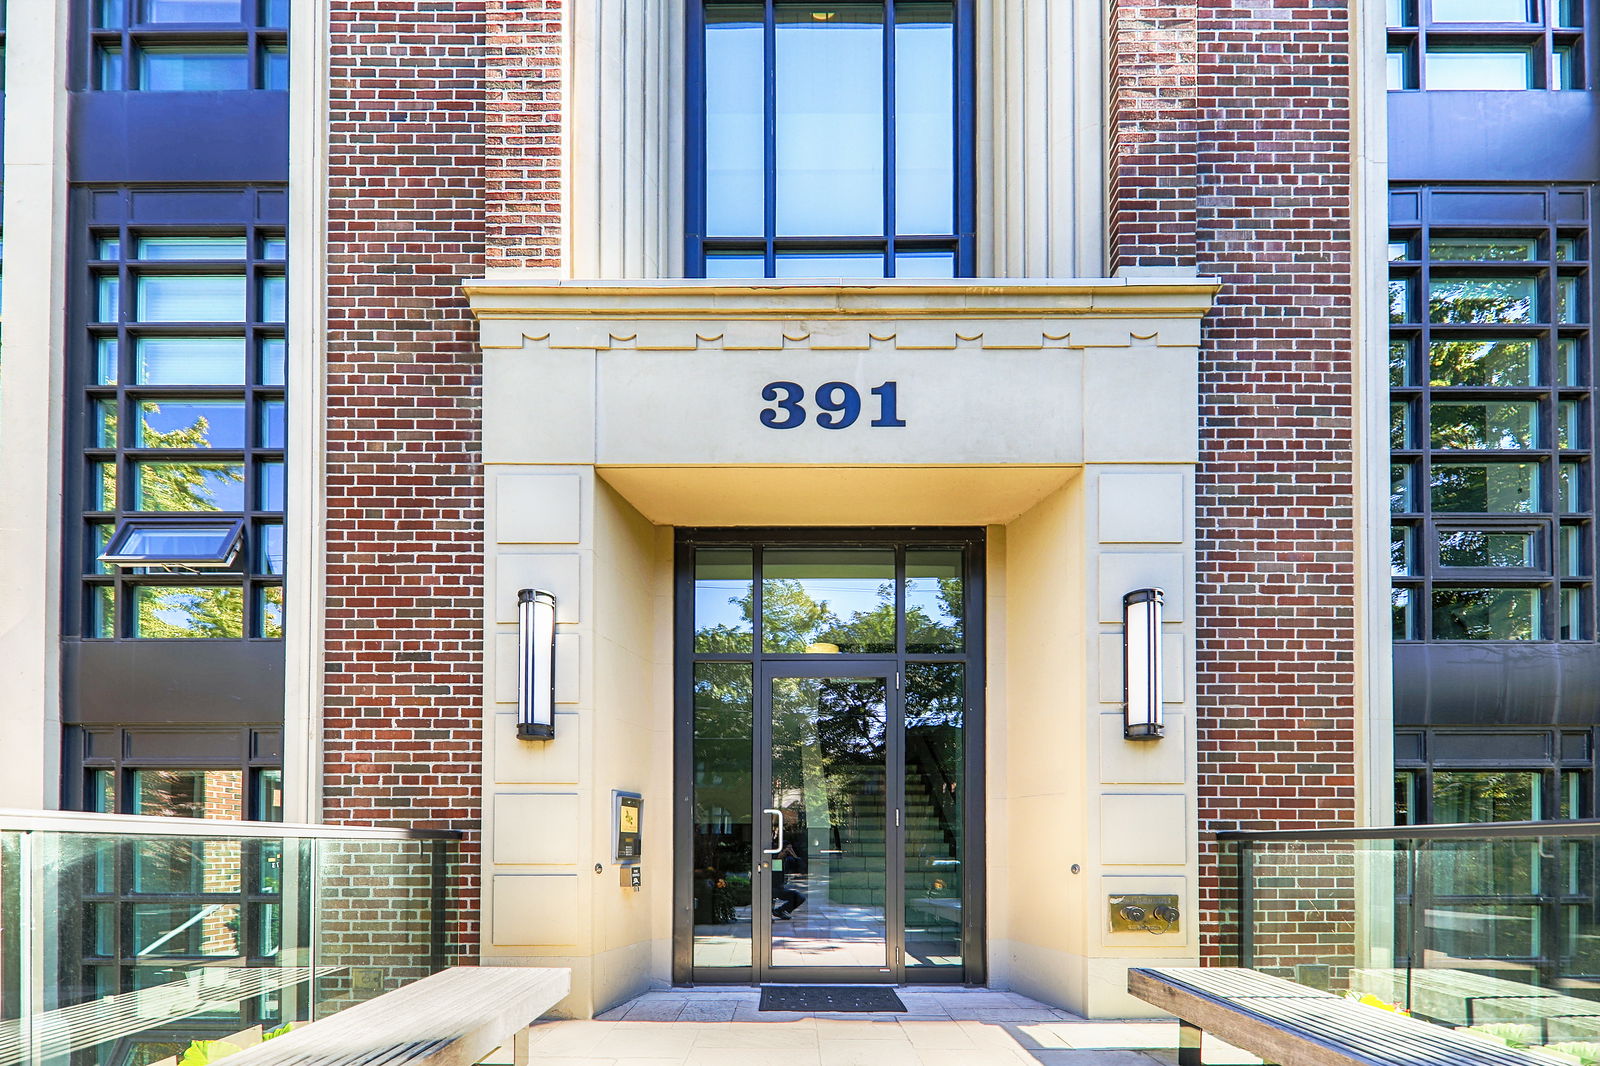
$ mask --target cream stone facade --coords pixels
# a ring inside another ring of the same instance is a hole
[[[673,764],[673,526],[965,525],[987,527],[987,961],[989,981],[1102,1017],[1144,1013],[1123,989],[1128,962],[1194,962],[1199,951],[1192,920],[1163,936],[1110,932],[1105,897],[1133,891],[1177,894],[1185,916],[1196,914],[1195,767],[1189,702],[1193,672],[1193,495],[1199,326],[1215,286],[1192,279],[1060,282],[560,283],[499,277],[467,287],[483,333],[487,518],[486,670],[493,679],[485,709],[485,962],[559,961],[575,970],[567,1012],[581,1016],[671,980]],[[1141,744],[1121,738],[1121,594],[1145,585],[1165,588],[1166,738]],[[774,431],[759,422],[761,384],[777,377],[801,382],[898,380],[902,427]],[[545,744],[515,738],[516,590],[530,586],[558,596],[557,739]],[[643,793],[646,809],[642,892],[619,887],[605,814],[612,789]]]

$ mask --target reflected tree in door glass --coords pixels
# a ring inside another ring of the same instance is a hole
[[[750,663],[699,663],[694,666],[693,812],[693,966],[751,966],[753,688]]]
[[[774,912],[784,914],[773,922],[772,963],[778,966],[883,966],[887,964],[886,892],[887,888],[887,685],[883,677],[777,677],[771,681],[772,748],[771,753],[772,807],[782,812],[784,849],[773,861],[773,901]]]
[[[960,652],[963,645],[964,596],[962,577],[963,554],[959,549],[937,550],[907,550],[905,567],[906,651],[911,654]]]
[[[886,654],[896,650],[894,575],[895,552],[881,549],[821,549],[772,551],[764,553],[762,591],[762,642],[764,651],[783,653],[827,653]]]
[[[752,649],[753,615],[753,552],[749,549],[700,549],[695,552],[694,607],[695,652],[709,654],[749,653]]]

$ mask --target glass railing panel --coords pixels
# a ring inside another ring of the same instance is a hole
[[[0,829],[0,1066],[40,1063],[57,1066],[167,1066],[196,1040],[225,1039],[240,1032],[318,1018],[436,971],[446,965],[446,892],[454,848],[448,839],[419,839],[397,832],[345,837],[325,830],[219,831],[214,823],[185,831],[122,833]],[[38,815],[20,820],[73,822],[77,815]],[[128,819],[129,829],[151,826],[155,820]],[[93,818],[97,830],[122,819]]]
[[[1335,993],[1351,990],[1353,972],[1392,968],[1396,899],[1403,891],[1409,871],[1408,853],[1389,842],[1339,841],[1309,841],[1248,845],[1243,875],[1234,877],[1243,886],[1241,920],[1249,923],[1241,932],[1241,964]],[[1372,901],[1381,897],[1386,903],[1375,907]],[[1387,950],[1377,950],[1376,945],[1390,945]]]
[[[323,1017],[426,976],[443,967],[442,942],[444,918],[433,885],[442,878],[443,860],[436,840],[378,841],[317,840],[319,934],[316,947],[319,967],[314,990],[316,1017]]]
[[[1468,1029],[1518,1047],[1554,1049],[1585,1063],[1600,1060],[1600,821],[1419,828],[1351,832],[1350,836],[1271,834],[1222,840],[1222,942],[1238,941],[1237,963],[1337,992],[1452,1028]]]

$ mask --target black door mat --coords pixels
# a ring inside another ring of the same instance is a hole
[[[907,1008],[892,988],[877,986],[762,986],[759,1011],[820,1012],[906,1012]]]

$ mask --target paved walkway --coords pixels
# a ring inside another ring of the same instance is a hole
[[[757,989],[683,989],[647,994],[589,1021],[546,1021],[533,1027],[533,1059],[540,1066],[1029,1066],[1171,1066],[1175,1062],[1176,1022],[1092,1022],[1013,993],[924,986],[897,989],[907,1013],[809,1014],[758,1011]],[[1205,1062],[1211,1066],[1259,1063],[1256,1058],[1207,1038]]]

